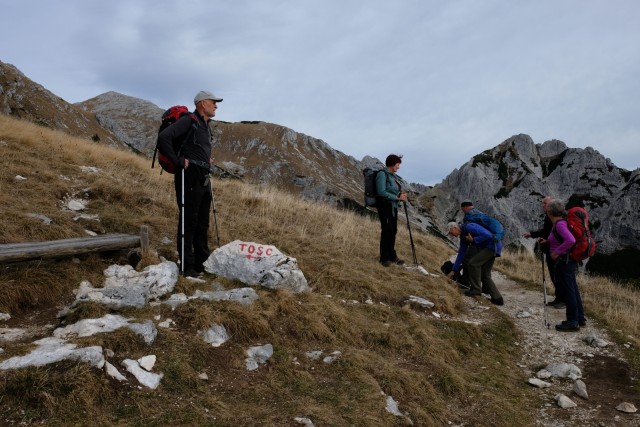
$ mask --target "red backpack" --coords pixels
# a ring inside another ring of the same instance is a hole
[[[576,242],[570,251],[569,256],[571,260],[578,262],[582,261],[590,257],[595,253],[596,243],[590,231],[589,226],[588,214],[584,208],[578,207],[572,207],[567,212],[566,218],[568,228],[574,237]],[[558,240],[562,240],[554,228],[554,235]]]
[[[197,123],[197,118],[192,112],[191,114],[186,106],[178,105],[171,107],[164,112],[161,119],[161,124],[158,131],[158,134],[174,123],[185,114],[190,114],[193,123]],[[151,168],[154,168],[156,154],[158,158],[158,162],[163,170],[169,172],[167,173],[175,174],[178,169],[176,165],[171,162],[170,158],[159,150],[156,142]],[[183,140],[173,141],[173,148],[176,155],[179,155],[182,146]]]

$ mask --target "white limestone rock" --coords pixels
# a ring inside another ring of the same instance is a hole
[[[557,394],[554,398],[556,401],[559,407],[566,409],[573,408],[577,406],[578,405],[565,395],[563,394]]]
[[[260,365],[266,363],[267,360],[272,357],[273,353],[273,347],[270,343],[265,345],[251,347],[246,350],[247,358],[245,359],[246,365],[246,369],[250,371],[256,370]]]
[[[627,402],[623,402],[618,405],[615,409],[622,412],[629,413],[635,413],[637,412],[637,408],[631,403]]]
[[[156,389],[160,383],[160,382],[163,377],[162,373],[158,374],[152,373],[147,371],[142,368],[136,360],[126,359],[122,361],[123,366],[125,366],[128,372],[132,374],[141,384],[151,389]]]
[[[579,379],[574,382],[573,387],[573,391],[580,397],[584,399],[588,399],[588,394],[587,390],[586,385],[582,380]]]
[[[127,319],[118,315],[107,314],[101,318],[93,319],[83,319],[73,324],[53,330],[53,336],[60,339],[65,339],[75,337],[85,337],[94,335],[99,333],[112,332],[120,328],[125,327],[131,330],[141,336],[147,344],[153,343],[157,335],[157,330],[151,321],[146,321],[143,323],[131,323],[131,319]]]
[[[334,362],[339,359],[342,354],[340,351],[333,351],[330,356],[325,357],[323,360],[324,363],[329,364],[333,363]]]
[[[540,380],[541,379],[535,378],[529,378],[527,382],[531,385],[532,385],[538,388],[547,388],[552,386],[552,384],[548,382]]]
[[[274,246],[236,240],[215,250],[205,262],[204,267],[207,272],[234,280],[238,280],[249,285],[258,285],[272,289],[284,288],[296,293],[306,292],[310,291],[307,281],[297,264],[296,259],[287,256],[282,253]]]
[[[126,381],[127,381],[126,377],[123,376],[115,366],[108,362],[105,362],[105,369],[107,374],[111,377],[121,382]]]
[[[294,421],[298,422],[297,423],[306,427],[314,427],[314,425],[312,421],[308,418],[306,417],[294,417]]]
[[[147,371],[152,371],[153,368],[156,362],[156,356],[154,355],[149,355],[139,358],[137,361],[141,367],[145,369]]]
[[[409,295],[406,299],[406,300],[409,304],[416,305],[419,307],[424,308],[432,308],[436,305],[434,303],[424,298],[412,295]]]
[[[225,342],[229,340],[229,336],[225,327],[221,325],[215,324],[208,329],[203,331],[198,331],[198,335],[206,342],[210,344],[214,347],[218,347],[225,343]]]
[[[105,361],[104,356],[102,351],[102,347],[98,346],[79,348],[74,344],[67,343],[59,338],[49,337],[33,342],[38,346],[28,354],[23,356],[17,356],[7,359],[0,363],[0,370],[17,369],[32,366],[36,367],[58,362],[64,360],[75,360],[83,362],[100,369],[104,366]]]
[[[563,363],[554,363],[546,366],[545,370],[549,372],[553,377],[576,379],[581,378],[581,370],[577,366],[573,364]],[[540,375],[535,375],[539,378],[543,378]]]

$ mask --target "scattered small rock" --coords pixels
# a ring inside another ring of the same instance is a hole
[[[603,348],[608,346],[609,344],[608,342],[602,339],[595,336],[589,336],[584,338],[585,342],[592,347]]]
[[[53,222],[53,220],[44,215],[32,213],[28,213],[27,216],[37,219],[39,219],[45,224],[52,224]]]
[[[15,178],[17,181],[26,180],[27,178],[20,175],[16,175]]]
[[[564,409],[574,408],[578,405],[569,398],[563,394],[557,394],[554,398],[557,402],[558,406]]]
[[[141,357],[137,360],[140,366],[143,368],[148,371],[152,371],[153,368],[156,362],[156,356],[154,355],[149,355]]]
[[[622,412],[629,413],[635,413],[637,412],[637,408],[631,403],[627,402],[622,402],[624,403],[619,404],[615,409]]]
[[[246,369],[250,371],[255,370],[259,367],[260,364],[264,364],[268,359],[272,357],[273,353],[273,347],[270,343],[265,345],[251,347],[246,350],[247,358],[245,359],[246,365]]]
[[[303,425],[307,427],[314,427],[314,425],[312,421],[309,418],[305,417],[295,417],[294,419],[298,424]]]
[[[105,369],[107,374],[113,378],[121,382],[126,381],[127,381],[126,377],[123,376],[115,366],[108,362],[105,362]]]
[[[529,378],[527,382],[531,385],[532,385],[538,388],[547,388],[552,386],[552,384],[548,382],[540,380],[541,379],[535,378]]]
[[[323,360],[324,363],[329,364],[333,363],[334,362],[340,357],[342,353],[339,351],[333,351],[330,356],[325,357]]]
[[[573,389],[574,393],[575,393],[580,397],[584,399],[588,399],[588,395],[586,385],[582,380],[579,379],[574,382]]]

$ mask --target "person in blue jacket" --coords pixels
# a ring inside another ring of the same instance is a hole
[[[470,289],[464,293],[468,296],[478,296],[485,292],[490,295],[492,304],[504,305],[503,298],[491,277],[493,265],[496,257],[501,255],[502,241],[495,242],[493,234],[479,224],[473,223],[460,224],[455,222],[449,222],[447,226],[448,234],[460,238],[460,242],[457,256],[453,266],[453,270],[447,275],[451,279],[456,271],[458,273],[464,261],[464,270]]]
[[[383,266],[387,267],[393,264],[401,265],[405,262],[398,258],[395,249],[395,243],[397,231],[397,216],[398,207],[400,202],[406,202],[407,198],[406,193],[402,191],[398,178],[396,174],[400,167],[402,157],[391,153],[385,160],[386,169],[383,169],[377,173],[376,178],[377,209],[381,225],[380,252],[380,262]]]

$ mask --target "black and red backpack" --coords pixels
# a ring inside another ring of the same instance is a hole
[[[171,107],[164,112],[161,119],[161,124],[158,131],[158,135],[165,129],[176,122],[178,119],[187,114],[191,115],[192,123],[197,123],[198,121],[197,117],[192,113],[191,114],[186,106],[178,105]],[[174,175],[179,169],[179,167],[173,163],[168,156],[158,149],[158,145],[156,141],[156,146],[154,151],[151,168],[154,168],[156,156],[158,157],[158,162],[163,170]],[[174,152],[179,156],[183,143],[187,138],[177,139],[172,142]]]

